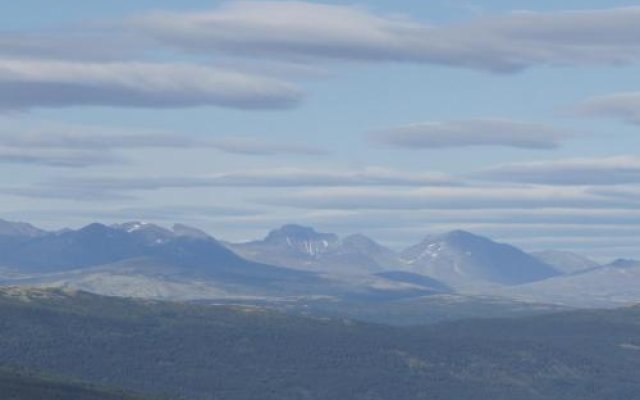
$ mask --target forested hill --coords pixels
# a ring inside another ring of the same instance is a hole
[[[144,400],[145,398],[127,394],[121,391],[101,389],[94,387],[77,383],[71,383],[60,379],[40,376],[25,372],[7,368],[0,368],[0,398],[3,400]]]
[[[366,400],[408,400],[425,399],[458,400],[481,399],[509,400],[638,399],[640,387],[640,308],[605,311],[587,311],[517,319],[471,320],[428,327],[397,328],[346,321],[300,318],[252,307],[229,307],[128,300],[57,290],[3,289],[0,293],[0,363],[50,371],[88,381],[150,393],[167,393],[173,398],[231,400],[325,400],[343,399]]]

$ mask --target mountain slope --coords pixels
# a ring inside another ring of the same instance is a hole
[[[400,256],[407,268],[414,272],[429,276],[455,288],[462,289],[486,285],[513,285],[546,279],[560,274],[554,268],[537,260],[533,257],[512,246],[494,242],[486,238],[462,231],[453,231],[442,235],[430,236],[417,245],[408,248],[402,252]]]
[[[542,262],[553,267],[564,274],[571,274],[599,267],[601,265],[594,261],[575,253],[565,251],[553,250],[546,250],[548,251],[543,251],[531,253],[532,257],[533,256]]]
[[[632,260],[618,260],[610,264],[568,275],[516,287],[500,289],[498,294],[521,300],[553,302],[559,304],[576,307],[616,307],[640,302],[640,262]]]
[[[27,237],[35,237],[44,235],[46,232],[30,224],[21,222],[12,222],[0,219],[0,236]]]
[[[75,383],[71,383],[58,379],[46,378],[41,376],[5,368],[0,368],[0,391],[2,400],[143,400],[143,397],[132,395],[119,391],[100,389],[86,385]]]

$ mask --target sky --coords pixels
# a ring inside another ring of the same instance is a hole
[[[640,4],[620,1],[373,1],[114,1],[108,2],[27,0],[3,6],[0,34],[0,219],[27,221],[47,229],[139,220],[168,225],[178,221],[204,229],[217,238],[234,241],[252,240],[285,223],[297,223],[340,234],[363,233],[396,249],[408,246],[433,233],[461,228],[530,250],[560,249],[578,252],[600,260],[640,256]]]

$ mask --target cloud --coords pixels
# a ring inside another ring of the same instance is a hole
[[[128,35],[123,33],[106,30],[98,30],[85,24],[81,30],[65,29],[55,30],[49,29],[45,32],[6,31],[0,32],[0,57],[5,58],[50,59],[109,61],[131,59],[147,50],[149,46],[148,40],[143,38],[139,35]]]
[[[311,156],[328,154],[324,149],[299,144],[270,142],[259,138],[247,137],[223,137],[213,138],[203,135],[184,134],[162,131],[129,129],[75,124],[68,124],[51,121],[35,121],[31,119],[22,119],[0,118],[0,163],[13,163],[36,164],[63,167],[83,167],[113,163],[122,163],[127,160],[117,154],[118,150],[150,148],[181,149],[207,148],[228,153],[261,156],[271,156],[285,154]]]
[[[375,142],[392,146],[413,149],[454,147],[485,146],[502,146],[533,149],[552,149],[558,147],[561,140],[571,136],[572,132],[540,124],[520,122],[506,119],[469,119],[440,122],[422,123],[407,125],[375,131],[368,136]]]
[[[186,64],[161,64],[134,62],[105,62],[99,63],[81,62],[0,59],[0,110],[19,110],[40,107],[104,106],[121,107],[170,108],[204,106],[215,106],[246,109],[276,109],[293,107],[299,103],[302,97],[300,90],[291,84],[279,80],[202,66]]]
[[[47,209],[31,210],[23,213],[24,215],[17,212],[10,213],[21,219],[22,218],[35,215],[40,217],[58,213],[66,216],[83,217],[92,221],[96,219],[114,221],[130,221],[137,220],[175,222],[187,220],[219,219],[247,217],[264,215],[264,211],[256,208],[247,208],[233,207],[190,205],[182,204],[180,205],[172,205],[144,207],[103,207],[99,209]]]
[[[309,155],[325,155],[329,152],[319,148],[303,145],[296,144],[274,143],[264,141],[256,138],[248,137],[225,137],[225,138],[209,140],[204,142],[203,144],[213,147],[224,152],[251,155],[273,155],[286,154]]]
[[[533,183],[551,185],[605,185],[640,184],[640,157],[630,156],[618,156],[603,158],[580,158],[552,161],[542,161],[506,164],[487,168],[474,176],[478,178],[510,182]]]
[[[126,162],[116,155],[97,150],[78,150],[68,149],[34,148],[35,149],[22,148],[0,147],[0,163],[12,163],[53,166],[58,167],[77,168],[90,166]]]
[[[640,92],[630,92],[626,93],[620,93],[602,96],[593,97],[582,102],[573,108],[572,112],[580,116],[593,117],[610,117],[619,118],[629,123],[640,125]]]
[[[8,186],[0,187],[0,194],[9,196],[32,199],[54,199],[89,202],[93,203],[116,202],[135,200],[135,196],[120,192],[110,191],[87,187],[60,187],[44,184],[36,185]]]
[[[57,180],[48,184],[59,188],[67,187],[111,191],[154,190],[176,188],[237,187],[322,187],[345,186],[420,186],[443,185],[457,185],[454,179],[446,175],[438,173],[409,173],[381,168],[371,167],[362,170],[350,171],[324,171],[320,169],[286,168],[280,168],[217,173],[200,176],[193,176],[155,177],[151,176],[135,178],[117,177],[94,177]]]
[[[156,12],[130,19],[124,24],[130,29],[146,34],[162,44],[187,51],[205,54],[224,52],[243,55],[300,59],[307,58],[375,62],[386,61],[440,64],[496,72],[511,72],[536,65],[616,65],[637,62],[640,54],[640,7],[632,7],[582,11],[548,12],[514,12],[504,15],[488,17],[483,16],[467,21],[434,26],[403,16],[375,13],[363,7],[295,1],[238,1],[225,3],[214,10],[188,13]]]
[[[290,194],[285,198],[265,198],[261,200],[267,204],[306,209],[367,210],[416,210],[439,209],[447,210],[462,209],[528,209],[584,207],[589,208],[632,208],[640,206],[640,199],[632,199],[603,196],[590,192],[588,188],[576,187],[528,186],[478,186],[476,187],[436,187],[403,189],[375,188],[334,188],[312,189]]]

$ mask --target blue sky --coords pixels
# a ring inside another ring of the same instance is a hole
[[[47,228],[140,219],[165,224],[181,222],[204,228],[219,239],[250,240],[281,224],[295,222],[342,234],[362,232],[396,248],[411,244],[430,233],[461,228],[520,245],[529,250],[552,248],[574,250],[599,259],[640,256],[640,166],[638,126],[640,122],[640,8],[628,2],[604,1],[527,2],[409,1],[338,2],[218,1],[55,2],[29,0],[3,7],[0,35],[0,204],[4,219],[25,220]]]

